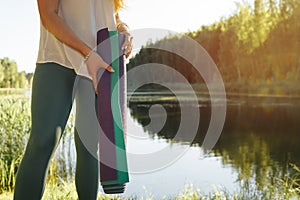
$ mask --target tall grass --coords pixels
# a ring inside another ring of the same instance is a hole
[[[10,191],[14,188],[15,176],[18,167],[23,153],[30,129],[30,114],[29,103],[28,98],[0,98],[0,156],[0,193],[4,191]]]
[[[274,185],[274,188],[266,190],[259,192],[253,188],[249,190],[249,188],[241,188],[235,192],[230,192],[223,188],[215,188],[208,194],[201,193],[201,190],[198,188],[194,188],[192,184],[186,185],[183,190],[174,197],[171,196],[160,198],[166,200],[300,200],[299,188],[299,179],[294,177],[282,185]],[[75,186],[74,181],[70,182],[66,182],[61,180],[59,184],[48,184],[45,190],[42,200],[76,200],[78,199]],[[159,199],[152,195],[147,197],[139,198],[135,196],[125,198],[120,195],[105,195],[100,193],[97,200],[135,200],[137,199],[150,200]],[[8,200],[12,199],[12,192],[4,192],[0,197],[1,200]],[[299,177],[300,173],[299,168],[294,168],[299,171],[297,171]],[[297,185],[293,184],[298,181]],[[282,179],[281,179],[281,181],[287,181]]]
[[[30,102],[30,98],[25,96],[15,95],[14,91],[8,92],[13,95],[9,97],[6,95],[7,91],[5,91],[5,95],[0,95],[0,194],[6,191],[12,191],[14,188],[16,173],[23,155],[29,136],[31,129]],[[65,131],[69,134],[64,134],[62,138],[62,143],[59,154],[57,154],[51,163],[48,178],[47,176],[47,181],[53,183],[57,183],[59,179],[67,180],[72,178],[73,174],[71,151],[71,133],[74,126],[73,112],[70,119],[68,122]],[[61,153],[64,151],[68,153]],[[19,93],[19,90],[15,92]]]

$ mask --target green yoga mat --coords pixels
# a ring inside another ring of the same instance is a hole
[[[124,55],[121,49],[124,39],[124,35],[120,34],[116,31],[111,31],[106,28],[97,32],[97,51],[104,60],[106,62],[111,65],[115,72],[111,73],[103,69],[98,71],[98,92],[96,106],[98,121],[100,126],[99,135],[99,146],[100,168],[100,179],[104,192],[108,194],[123,193],[125,188],[125,184],[129,181],[127,163],[125,139],[126,135],[126,110],[127,106],[126,95],[126,68],[124,62]]]

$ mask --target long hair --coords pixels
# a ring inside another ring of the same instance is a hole
[[[110,0],[113,1],[114,5],[114,10],[117,11],[121,8],[124,7],[124,0]]]

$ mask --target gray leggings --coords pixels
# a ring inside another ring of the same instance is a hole
[[[17,175],[14,193],[14,200],[38,200],[42,198],[49,161],[60,139],[63,132],[73,104],[73,94],[74,82],[77,89],[75,94],[76,102],[75,142],[77,155],[76,172],[75,181],[79,199],[86,200],[96,200],[98,191],[99,177],[98,162],[97,158],[98,142],[96,117],[95,108],[95,94],[91,80],[83,77],[76,76],[74,70],[66,68],[56,63],[46,63],[42,64],[37,64],[34,75],[32,90],[31,108],[32,122],[32,129],[25,153],[18,170]],[[59,127],[62,131],[57,131]]]

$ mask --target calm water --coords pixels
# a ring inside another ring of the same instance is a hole
[[[170,166],[154,172],[146,174],[133,174],[125,195],[136,193],[140,195],[151,194],[158,198],[164,195],[176,195],[183,189],[185,184],[192,183],[195,188],[199,188],[202,192],[207,193],[213,190],[214,187],[223,187],[230,191],[237,190],[240,186],[244,187],[249,185],[258,189],[262,189],[273,181],[273,177],[279,177],[288,173],[288,163],[300,164],[300,103],[299,99],[280,98],[238,97],[228,97],[227,115],[224,128],[220,138],[213,150],[211,154],[203,159],[203,153],[200,147],[207,130],[210,119],[210,103],[204,99],[200,101],[198,106],[200,111],[200,124],[197,135],[194,141],[194,145],[187,150],[180,159]],[[129,136],[128,148],[128,152],[151,151],[155,145],[162,146],[167,145],[171,142],[175,143],[169,147],[174,151],[177,151],[184,146],[184,141],[176,141],[172,140],[176,134],[180,121],[180,109],[177,101],[167,101],[162,104],[167,112],[167,119],[162,129],[155,132],[155,127],[148,125],[151,121],[163,121],[159,115],[154,116],[150,119],[148,113],[150,107],[158,102],[146,102],[142,103],[137,101],[129,104],[131,112],[131,116],[135,119],[137,128],[129,127],[129,135],[138,131],[140,136],[144,136],[131,142]],[[192,107],[195,109],[195,105],[185,105]],[[143,145],[138,145],[140,140]],[[152,162],[157,162],[155,157]],[[156,116],[159,120],[155,120]],[[149,138],[145,139],[145,135]],[[136,163],[129,163],[133,165]]]
[[[201,117],[197,134],[191,146],[183,138],[174,140],[180,123],[181,112],[177,101],[171,98],[161,101],[141,101],[133,98],[129,104],[127,146],[130,181],[123,196],[127,197],[136,195],[140,198],[150,196],[159,199],[163,197],[174,196],[182,192],[185,185],[192,184],[194,188],[199,188],[202,193],[208,193],[217,188],[224,188],[228,191],[232,192],[237,190],[241,187],[255,188],[257,190],[261,190],[271,184],[276,184],[276,179],[287,175],[291,176],[289,162],[300,166],[300,99],[294,98],[241,97],[233,96],[228,99],[226,120],[222,134],[212,152],[204,157],[201,145],[209,124],[211,112],[209,101],[205,98],[201,99],[197,105],[184,104],[192,109],[199,109]],[[149,110],[151,106],[159,103],[165,111],[149,117]],[[170,157],[157,153],[162,151],[167,152]],[[152,99],[166,99],[157,96]],[[70,154],[75,154],[72,150]],[[142,157],[147,160],[139,159]],[[193,117],[193,111],[190,116]]]

